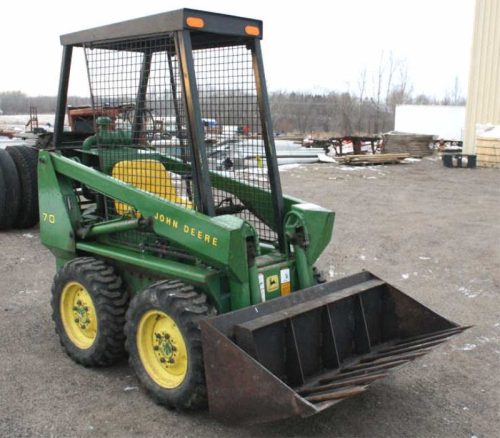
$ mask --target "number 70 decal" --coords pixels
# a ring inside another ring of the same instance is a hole
[[[54,214],[50,214],[43,212],[42,213],[42,218],[43,222],[48,222],[51,224],[55,224],[56,221],[55,216]]]

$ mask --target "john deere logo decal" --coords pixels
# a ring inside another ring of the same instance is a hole
[[[279,287],[279,284],[278,275],[273,275],[266,278],[266,290],[268,293],[276,291]]]

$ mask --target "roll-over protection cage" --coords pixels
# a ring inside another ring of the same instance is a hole
[[[73,49],[82,48],[85,56],[94,121],[95,141],[92,145],[98,152],[99,170],[127,182],[125,173],[144,170],[145,159],[157,157],[177,165],[171,174],[147,168],[149,181],[146,189],[210,216],[229,213],[249,221],[255,228],[261,240],[275,243],[284,251],[283,224],[284,207],[277,164],[260,42],[263,30],[261,21],[188,9],[183,9],[61,36],[63,52],[54,134],[54,148],[59,150],[81,148],[82,144],[63,131]],[[110,219],[124,213],[128,206],[106,199],[106,218]],[[240,163],[218,158],[225,149],[236,148]]]

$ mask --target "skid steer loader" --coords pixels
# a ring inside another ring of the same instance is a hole
[[[55,255],[57,270],[52,289],[53,320],[66,354],[84,366],[106,366],[126,355],[144,388],[156,402],[177,409],[194,409],[208,404],[212,415],[220,420],[254,423],[314,414],[360,392],[387,373],[421,356],[464,330],[370,273],[364,272],[326,283],[314,265],[332,237],[334,212],[282,194],[277,163],[261,50],[262,21],[185,9],[61,36],[63,53],[54,136],[40,145],[38,174],[42,241]],[[85,59],[94,118],[92,132],[63,131],[72,57],[77,50]],[[239,166],[208,152],[226,144],[239,150]]]

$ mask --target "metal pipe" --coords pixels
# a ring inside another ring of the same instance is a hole
[[[344,380],[329,384],[325,385],[311,387],[299,391],[299,395],[303,395],[335,389],[339,389],[348,386],[354,386],[356,385],[370,383],[374,381],[388,376],[387,372],[379,374]]]
[[[146,96],[151,66],[152,56],[152,52],[146,52],[144,55],[143,61],[140,73],[140,76],[138,92],[136,97],[135,114],[133,128],[133,144],[139,144],[141,139],[140,137],[143,130],[144,119],[143,115],[146,103]]]
[[[272,122],[268,98],[261,48],[259,39],[255,38],[252,47],[252,59],[259,107],[262,127],[262,136],[264,143],[268,168],[274,210],[275,214],[276,230],[278,238],[279,249],[281,253],[285,253],[284,222],[284,203],[278,167],[276,151],[274,141]]]
[[[191,146],[196,205],[199,211],[209,216],[215,216],[215,210],[209,170],[206,155],[206,148],[202,123],[201,112],[193,58],[190,33],[187,31],[182,31],[175,34],[176,49],[178,54],[183,94],[188,122],[188,133]]]
[[[93,225],[89,230],[84,229],[86,228],[81,228],[77,231],[77,235],[82,238],[94,237],[105,234],[110,234],[125,231],[135,230],[140,226],[142,219],[137,218],[135,219],[112,221],[102,223]]]
[[[303,248],[298,245],[294,245],[294,254],[296,262],[298,278],[299,282],[299,288],[304,289],[314,285],[314,281],[312,272],[312,268],[308,265],[307,256]]]
[[[181,110],[179,105],[177,93],[178,94],[172,57],[170,50],[167,54],[168,59],[168,63],[170,80],[173,104],[175,113],[176,123],[176,128],[179,141],[181,148],[181,158],[184,163],[189,163],[189,157],[187,154],[185,140],[182,136]],[[193,202],[193,195],[191,185],[191,181],[186,180],[186,189],[187,195],[190,201]]]
[[[365,392],[367,388],[363,386],[364,387],[354,387],[353,389],[324,394],[305,397],[306,400],[313,403],[339,399],[348,397],[356,395]]]
[[[54,135],[53,140],[54,148],[56,149],[61,146],[64,129],[64,122],[67,102],[67,98],[72,56],[72,46],[63,46],[63,55],[60,73],[60,77],[56,110],[56,114],[54,128]]]
[[[260,291],[260,287],[259,283],[257,266],[254,262],[254,266],[249,267],[249,280],[250,292],[251,300],[252,304],[257,304],[263,301]]]
[[[217,274],[213,271],[193,266],[188,266],[184,263],[177,262],[131,251],[125,250],[122,248],[115,248],[109,245],[89,242],[77,242],[76,246],[77,250],[107,258],[142,268],[166,277],[176,278],[204,285],[207,284],[210,278]]]

